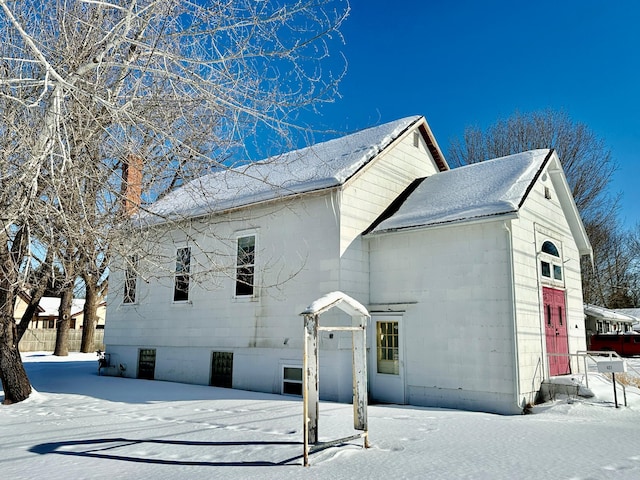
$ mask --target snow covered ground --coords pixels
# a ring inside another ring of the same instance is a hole
[[[566,397],[535,407],[533,414],[509,417],[444,409],[391,406],[369,406],[370,449],[364,450],[361,440],[312,454],[310,468],[302,467],[302,402],[298,398],[182,384],[97,376],[95,354],[74,354],[62,359],[44,353],[24,354],[25,365],[36,392],[25,402],[0,408],[0,479],[155,479],[307,479],[516,479],[640,479],[640,390],[627,388],[628,407],[614,408],[612,387],[601,375],[589,375],[589,385],[596,396],[590,399]],[[352,434],[352,406],[323,402],[320,406],[319,432],[322,442]],[[631,359],[630,364],[640,371],[640,359]]]

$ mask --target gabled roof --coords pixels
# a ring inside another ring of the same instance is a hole
[[[340,291],[334,291],[323,296],[311,303],[300,315],[319,315],[334,307],[338,307],[346,313],[352,316],[357,316],[370,317],[370,314],[364,306],[356,300]]]
[[[23,303],[27,305],[31,302],[32,298],[30,292],[24,289],[20,289],[17,293],[16,306],[19,298]],[[38,305],[36,311],[36,313],[43,312],[44,310],[42,306]]]
[[[552,149],[538,149],[499,158],[462,167],[440,173],[424,179],[419,185],[411,185],[403,202],[386,211],[364,234],[372,234],[481,220],[499,216],[516,215],[542,172],[546,168],[556,191],[560,203],[581,255],[591,255],[591,247],[557,155]]]
[[[484,162],[476,163],[437,174],[424,179],[407,197],[397,210],[386,218],[380,218],[375,226],[368,232],[373,233],[452,223],[457,223],[495,216],[516,213],[551,153],[549,149],[541,149],[508,156]]]
[[[640,323],[640,308],[624,308],[620,309],[615,309],[614,312],[619,313],[633,318],[636,321],[633,323]]]
[[[52,316],[57,316],[59,313],[59,309],[61,301],[60,297],[42,297],[39,304],[43,310],[37,316],[43,316],[47,317]],[[83,311],[85,300],[83,299],[73,299],[71,307],[71,316],[73,317],[83,313]]]
[[[160,223],[167,219],[178,219],[182,217],[194,217],[249,205],[273,199],[335,187],[343,184],[411,128],[416,127],[421,132],[440,170],[449,169],[423,117],[412,116],[361,131],[278,156],[232,169],[215,172],[197,179],[170,193],[150,206],[148,212],[140,214],[141,223]]]

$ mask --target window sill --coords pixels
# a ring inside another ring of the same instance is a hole
[[[232,297],[233,301],[235,302],[242,303],[253,302],[257,302],[259,301],[259,297],[254,295],[247,295],[245,296],[236,296]]]
[[[186,300],[182,301],[172,301],[172,305],[191,305],[194,303],[190,300]]]

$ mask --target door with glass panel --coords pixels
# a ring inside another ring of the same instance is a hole
[[[372,328],[369,333],[369,378],[370,384],[369,388],[371,399],[378,402],[404,404],[405,400],[404,373],[402,326],[402,317],[398,315],[372,316]]]

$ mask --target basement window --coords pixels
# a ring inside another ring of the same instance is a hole
[[[153,380],[155,376],[156,353],[156,349],[140,349],[138,359],[138,373],[137,377],[140,379],[146,379]]]
[[[291,395],[302,396],[302,367],[284,366],[283,369],[283,373],[282,394]]]
[[[211,374],[210,383],[211,386],[226,388],[232,388],[233,368],[233,352],[213,352],[212,355]]]

